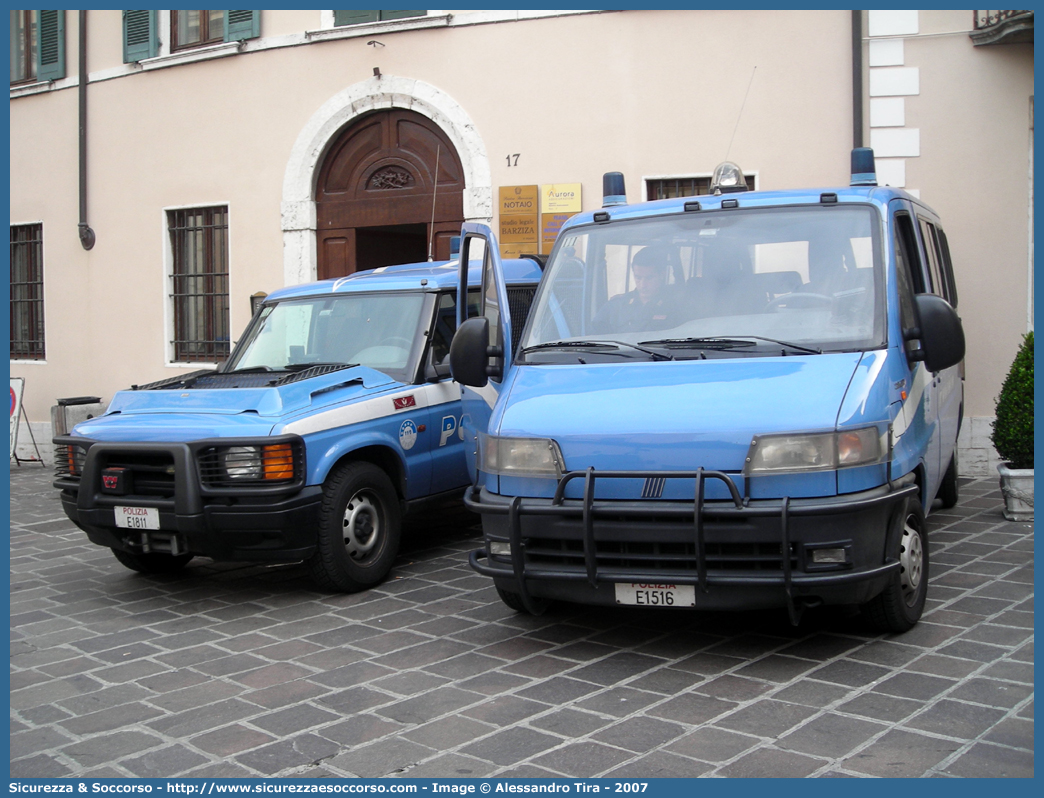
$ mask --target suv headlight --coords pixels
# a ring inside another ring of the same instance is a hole
[[[303,466],[303,452],[299,443],[286,441],[272,444],[246,444],[210,447],[199,452],[199,463],[201,479],[204,485],[211,487],[227,487],[233,484],[254,483],[259,485],[292,482],[299,477]]]
[[[771,435],[756,436],[752,442],[744,466],[744,473],[748,475],[775,473],[828,470],[873,464],[883,462],[885,449],[881,434],[876,427],[863,428],[825,433]]]
[[[527,476],[560,478],[565,469],[562,455],[557,443],[553,439],[533,438],[510,438],[479,433],[479,468],[486,473],[507,476]]]
[[[221,453],[220,458],[226,476],[230,479],[241,479],[258,480],[262,477],[261,447],[255,446],[234,446],[226,449]]]

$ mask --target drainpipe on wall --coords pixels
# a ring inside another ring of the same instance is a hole
[[[863,147],[863,68],[862,45],[862,10],[852,10],[851,15],[852,45],[852,81],[853,103],[853,148]]]
[[[78,49],[79,69],[78,99],[79,133],[79,221],[78,228],[81,244],[85,250],[92,250],[97,238],[87,222],[87,57],[86,10],[79,10],[78,15],[79,43]]]

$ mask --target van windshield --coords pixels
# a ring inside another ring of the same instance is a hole
[[[288,300],[264,307],[233,355],[226,370],[291,370],[317,364],[353,364],[369,366],[402,381],[416,343],[424,338],[418,334],[424,302],[423,293],[403,293],[387,294],[361,293],[322,296]]]
[[[585,226],[565,231],[546,272],[520,352],[527,362],[571,362],[613,358],[673,359],[859,351],[885,345],[884,285],[878,212],[873,207],[832,205],[697,212]]]

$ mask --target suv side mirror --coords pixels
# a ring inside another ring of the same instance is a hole
[[[921,348],[910,353],[911,360],[923,360],[929,371],[935,373],[955,365],[964,359],[966,347],[962,324],[956,312],[948,302],[939,296],[931,294],[918,294],[914,298],[920,325],[918,329],[909,333],[908,338],[918,338],[921,343]]]
[[[450,371],[454,379],[459,383],[473,387],[484,387],[488,382],[490,358],[489,347],[489,318],[482,316],[478,316],[463,322],[455,333],[450,346]]]

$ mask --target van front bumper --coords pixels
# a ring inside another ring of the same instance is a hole
[[[901,565],[886,553],[896,551],[907,500],[917,501],[917,487],[910,479],[855,494],[811,499],[751,500],[741,497],[729,475],[719,472],[668,473],[598,472],[593,470],[564,474],[554,499],[505,497],[472,487],[465,497],[465,505],[482,516],[485,548],[471,553],[469,562],[477,572],[493,578],[498,588],[519,595],[526,608],[538,606],[533,598],[566,600],[585,604],[618,605],[616,583],[695,585],[695,606],[700,609],[752,609],[786,607],[795,620],[802,607],[823,604],[862,604],[882,591]],[[595,500],[595,480],[638,477],[696,478],[696,494],[692,502]],[[723,480],[733,497],[726,501],[704,501],[704,482],[709,479]],[[575,478],[585,480],[584,499],[564,499],[564,485]]]
[[[189,443],[103,442],[65,436],[55,439],[56,451],[65,451],[70,445],[84,450],[74,471],[61,464],[53,486],[61,490],[60,498],[66,515],[97,545],[136,554],[149,553],[193,554],[221,561],[293,562],[308,558],[315,552],[319,509],[322,496],[321,487],[303,485],[303,445],[296,436],[272,437],[266,443],[290,442],[302,464],[291,481],[275,486],[242,486],[216,485],[205,477],[199,465],[200,453],[215,445],[215,441],[203,440]],[[159,529],[134,530],[116,526],[115,508],[121,506],[149,508],[158,513]],[[128,492],[114,495],[103,488],[103,470],[116,465],[132,473]],[[221,446],[236,445],[239,441],[221,438]]]

